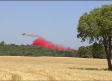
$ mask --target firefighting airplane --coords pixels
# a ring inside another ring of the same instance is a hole
[[[25,34],[26,33],[22,33],[23,37]]]

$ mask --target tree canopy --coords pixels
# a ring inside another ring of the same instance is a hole
[[[85,41],[85,39],[88,39],[90,43],[93,43],[95,41],[99,41],[100,43],[102,42],[102,38],[106,38],[111,35],[112,35],[112,30],[111,32],[112,28],[112,5],[104,5],[100,8],[96,8],[92,10],[88,13],[87,12],[83,14],[80,18],[79,22],[78,27],[77,29],[79,34],[78,33],[77,37],[82,39],[82,41]]]

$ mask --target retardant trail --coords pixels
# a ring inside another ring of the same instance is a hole
[[[70,48],[59,45],[54,44],[51,42],[46,40],[38,35],[30,35],[26,34],[26,36],[34,37],[38,37],[38,39],[35,39],[32,44],[33,45],[44,46],[48,48],[48,49],[52,49],[63,50],[69,50],[67,51],[72,50]]]
[[[38,35],[34,35],[24,34],[27,36],[33,37],[42,38]]]

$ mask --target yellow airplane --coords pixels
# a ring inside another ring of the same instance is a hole
[[[25,34],[26,33],[22,33],[23,37]]]

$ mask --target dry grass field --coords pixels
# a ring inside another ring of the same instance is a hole
[[[107,60],[105,59],[96,59],[84,58],[80,58],[62,57],[32,57],[8,56],[0,56],[0,80],[9,80],[14,81],[19,80],[17,81],[28,80],[80,80],[78,81],[85,80],[112,80],[112,71],[108,71],[106,70],[107,66]]]

